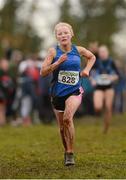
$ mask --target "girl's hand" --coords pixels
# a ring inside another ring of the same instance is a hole
[[[89,71],[85,69],[84,70],[80,72],[80,76],[83,77],[89,77]]]
[[[110,78],[111,82],[117,81],[119,78],[116,74],[114,75],[109,75],[109,80]]]
[[[68,55],[64,54],[62,55],[61,55],[58,61],[60,64],[67,60],[67,56]]]

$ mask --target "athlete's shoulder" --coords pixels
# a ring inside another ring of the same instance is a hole
[[[79,50],[77,51],[88,50],[84,47],[80,46],[76,46],[76,48]]]
[[[72,44],[73,50],[76,51],[80,56],[80,51],[81,53],[80,48],[82,46],[75,45],[77,44]]]
[[[80,46],[76,46],[77,49],[80,55],[82,56],[90,52],[89,50],[84,47]]]

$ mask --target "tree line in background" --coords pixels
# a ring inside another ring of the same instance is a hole
[[[17,16],[17,11],[24,5],[25,1],[26,0],[5,0],[3,8],[0,11],[0,52],[3,56],[4,51],[8,50],[11,46],[12,49],[19,49],[26,54],[27,53],[33,52],[38,52],[40,49],[40,47],[42,39],[38,36],[33,28],[31,23],[28,21],[22,22]],[[29,18],[35,10],[34,5],[33,3],[30,7],[29,14]]]
[[[125,21],[126,13],[125,11],[126,7],[126,1],[124,0],[78,0],[79,7],[79,11],[75,12],[75,6],[73,9],[73,5],[70,0],[64,0],[61,6],[59,6],[61,13],[58,21],[65,21],[71,24],[74,28],[75,33],[74,42],[78,44],[83,44],[87,45],[91,41],[97,40],[99,43],[103,43],[107,44],[111,48],[112,46],[112,35],[120,30],[121,24]],[[23,22],[18,19],[16,15],[17,12],[22,6],[25,2],[25,0],[5,0],[3,8],[0,11],[0,54],[3,55],[3,49],[10,47],[19,49],[25,53],[34,52],[38,52],[42,45],[42,40],[36,32],[32,26],[32,24],[28,21]],[[29,19],[31,14],[37,10],[35,7],[35,2],[30,6],[29,15]]]
[[[79,0],[80,4],[80,14],[78,11],[75,15],[71,6],[70,1],[66,0],[64,0],[64,2],[61,7],[61,15],[60,19],[63,21],[66,21],[72,24],[74,27],[75,34],[77,34],[77,36],[75,36],[75,42],[80,44],[80,43],[88,45],[89,41],[96,41],[96,40],[100,43],[104,43],[107,45],[111,48],[113,44],[112,39],[112,35],[120,30],[122,24],[126,19],[126,10],[125,12],[126,6],[126,1],[124,0],[118,1],[120,0]]]

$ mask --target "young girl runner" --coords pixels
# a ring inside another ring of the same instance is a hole
[[[65,160],[65,164],[66,166],[75,164],[73,153],[74,153],[73,145],[74,143],[74,137],[75,133],[74,130],[73,117],[79,106],[81,102],[82,98],[82,90],[80,82],[80,77],[89,76],[89,73],[91,69],[95,62],[95,56],[88,50],[83,47],[72,44],[71,40],[74,35],[72,27],[71,24],[59,22],[55,27],[54,32],[55,30],[55,35],[58,42],[58,46],[50,48],[46,57],[42,65],[42,67],[40,73],[42,76],[46,76],[51,73],[53,73],[53,77],[51,85],[51,99],[54,110],[55,115],[59,125],[61,137],[65,152],[64,154]],[[87,60],[87,64],[85,68],[81,71],[81,56],[85,57]]]

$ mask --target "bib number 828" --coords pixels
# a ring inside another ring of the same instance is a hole
[[[74,84],[76,79],[74,78],[76,77],[70,76],[62,76],[62,81],[63,83]]]

